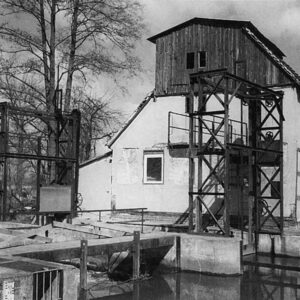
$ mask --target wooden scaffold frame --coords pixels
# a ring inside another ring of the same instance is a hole
[[[224,235],[230,236],[230,208],[231,202],[230,189],[230,165],[232,154],[237,155],[241,164],[249,164],[249,192],[248,196],[249,208],[247,230],[256,234],[262,233],[281,234],[283,226],[283,137],[282,126],[284,119],[282,108],[283,93],[254,83],[229,73],[224,69],[212,71],[200,72],[190,75],[191,93],[187,96],[189,124],[189,232],[195,231],[199,233],[204,230],[202,208],[204,207]],[[229,109],[233,101],[239,100],[241,109],[240,115],[240,133],[241,143],[232,143],[232,125],[229,116]],[[217,197],[223,197],[223,223],[219,221],[219,216],[212,212],[203,200],[206,195]],[[248,104],[248,129],[244,127],[242,106]],[[208,181],[213,178],[222,189],[212,191],[207,188]],[[212,99],[219,102],[221,109],[207,111],[207,106]],[[206,121],[207,116],[220,119],[212,128]],[[203,179],[203,170],[204,166],[210,170],[207,177]],[[265,167],[272,167],[274,172],[265,172]],[[266,195],[266,190],[272,188],[272,195]],[[244,216],[239,216],[240,223],[244,224]],[[204,142],[204,131],[210,135]],[[196,220],[194,229],[194,208],[196,208]],[[273,226],[269,228],[266,223],[273,221]],[[274,178],[279,178],[279,184],[275,185]],[[272,207],[268,206],[268,201],[273,201]],[[277,214],[279,209],[279,216],[275,216],[275,210]],[[219,137],[222,131],[222,138]]]
[[[31,213],[36,215],[38,220],[40,205],[41,171],[42,163],[49,162],[55,166],[55,178],[48,184],[69,185],[71,190],[71,210],[62,212],[71,218],[75,216],[77,209],[76,205],[78,189],[79,155],[80,119],[80,111],[74,110],[70,113],[64,113],[61,109],[57,108],[55,112],[51,113],[46,112],[15,107],[3,101],[0,105],[0,179],[0,220],[5,221],[9,215],[8,206],[8,161],[11,159],[35,161],[36,171],[36,209]],[[45,151],[46,146],[49,141],[38,136],[31,136],[30,134],[13,132],[13,130],[10,126],[10,121],[12,116],[23,117],[40,120],[42,123],[46,124],[54,137],[55,141],[55,153],[49,154],[47,148]],[[11,139],[21,139],[27,139],[32,146],[30,149],[20,149],[17,151],[11,145]],[[50,216],[55,212],[49,212]]]

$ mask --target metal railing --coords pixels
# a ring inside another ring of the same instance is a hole
[[[172,135],[175,130],[186,132],[186,140],[179,142],[188,143],[188,131],[189,133],[188,122],[189,116],[186,114],[177,113],[173,112],[168,112],[168,145],[176,144],[176,141],[171,140]],[[243,145],[248,145],[248,132],[247,123],[231,119],[229,119],[230,142],[234,142],[235,140],[239,139],[245,144]],[[202,119],[208,126],[212,131],[219,126],[224,118],[216,116],[207,116]],[[197,135],[199,126],[195,124],[193,131],[195,138],[195,142],[197,139]],[[174,125],[174,121],[175,117],[176,119],[183,118],[178,123],[180,124],[185,123],[184,126],[177,125],[179,126]],[[209,137],[211,134],[203,124],[203,135],[207,135]],[[220,129],[216,135],[218,137],[224,137],[224,131]],[[194,119],[197,120],[199,116],[193,116]]]

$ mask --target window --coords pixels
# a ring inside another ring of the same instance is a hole
[[[191,53],[187,53],[186,60],[186,68],[189,69],[193,69],[194,67],[194,52],[189,52]]]
[[[238,77],[246,78],[246,61],[242,60],[243,61],[236,61],[235,64],[235,75],[240,76]]]
[[[207,66],[207,52],[205,51],[199,51],[197,54],[198,69],[199,68],[203,68]]]
[[[144,155],[144,183],[150,183],[154,184],[163,183],[163,153],[159,152],[145,152]]]

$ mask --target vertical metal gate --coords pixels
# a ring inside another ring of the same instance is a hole
[[[33,275],[33,300],[62,300],[63,298],[63,270],[46,270],[48,271],[43,271],[35,272]]]

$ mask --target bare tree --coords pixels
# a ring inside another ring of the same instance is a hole
[[[73,100],[74,101],[73,105],[79,108],[82,113],[81,126],[80,149],[80,161],[84,161],[89,159],[95,155],[97,143],[105,144],[120,127],[124,117],[120,111],[112,109],[109,104],[110,97],[106,94],[100,97],[94,97],[84,93],[79,89],[74,93]]]
[[[64,110],[69,111],[73,102],[71,98],[75,81],[87,81],[90,75],[108,74],[117,77],[121,74],[128,74],[133,75],[140,70],[140,61],[134,54],[135,43],[140,37],[144,27],[142,21],[140,4],[134,0],[0,0],[0,9],[3,22],[0,26],[0,76],[8,77],[21,85],[26,86],[26,92],[31,94],[38,98],[43,107],[49,112],[54,112],[56,105],[56,91],[62,88],[64,95]],[[55,138],[53,129],[55,125],[50,122],[48,129],[49,136],[48,155],[55,155]],[[95,114],[92,109],[90,114]],[[53,173],[55,168],[51,168]],[[54,178],[54,174],[50,177]]]
[[[8,115],[9,129],[9,134],[8,145],[10,153],[29,154],[38,154],[37,139],[43,137],[43,140],[46,141],[47,131],[47,125],[39,118],[37,118],[32,115],[24,115],[17,112],[27,109],[35,110],[39,109],[39,105],[44,106],[39,100],[38,95],[34,95],[32,90],[26,85],[14,80],[11,77],[7,76],[0,81],[0,97],[9,100],[10,106],[14,108]],[[7,176],[8,206],[11,208],[22,208],[26,203],[23,198],[26,189],[26,194],[28,197],[28,192],[36,188],[35,175],[36,177],[36,161],[22,159],[10,158],[7,163],[8,172],[7,170],[8,178]],[[29,82],[30,82],[28,78],[23,78]],[[32,82],[30,83],[33,85],[36,83]],[[44,170],[46,170],[45,166],[43,165]],[[44,148],[47,143],[44,143]]]
[[[0,0],[2,16],[8,20],[0,25],[0,36],[2,40],[1,53],[6,54],[2,58],[2,64],[13,77],[21,81],[20,74],[28,73],[44,77],[44,96],[46,100],[48,110],[52,111],[56,88],[58,84],[65,84],[65,110],[70,110],[71,97],[74,75],[79,74],[84,81],[88,72],[99,75],[104,73],[112,75],[127,72],[133,74],[140,69],[139,61],[133,53],[136,41],[140,38],[143,28],[140,3],[133,0],[40,0]],[[57,72],[57,65],[61,71]]]

